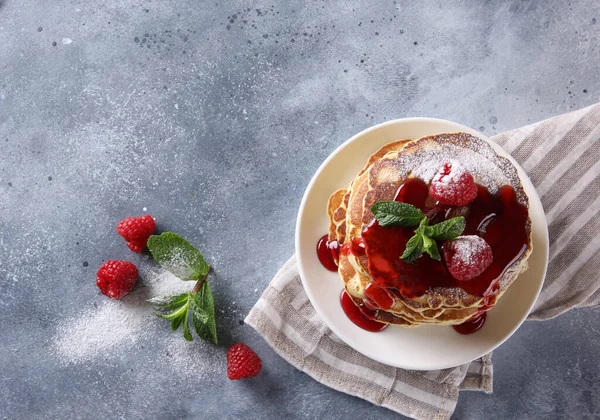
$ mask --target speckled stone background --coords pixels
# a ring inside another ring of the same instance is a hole
[[[294,221],[304,188],[321,162],[345,139],[374,124],[402,116],[433,116],[458,121],[490,135],[600,101],[600,4],[596,0],[562,1],[411,2],[343,0],[310,2],[78,0],[68,1],[0,0],[0,416],[9,419],[58,418],[102,418],[155,419],[398,418],[394,413],[324,387],[280,359],[252,329],[240,323],[280,265],[294,252]],[[600,313],[598,309],[577,310],[545,323],[528,322],[495,353],[494,394],[462,393],[455,418],[600,418]],[[97,318],[111,304],[95,287],[95,272],[104,259],[129,259],[148,272],[155,270],[147,256],[131,254],[113,229],[120,218],[147,212],[155,216],[159,229],[180,232],[200,248],[216,270],[211,280],[217,305],[220,348],[197,342],[189,345],[162,320],[129,315],[150,309],[142,304],[148,277],[144,275],[134,294],[112,309],[104,326]],[[238,340],[252,345],[264,361],[263,373],[255,380],[231,382],[224,376],[226,346]],[[114,337],[115,341],[88,343],[95,327]],[[131,339],[123,335],[115,309],[131,327]],[[77,354],[77,336],[83,341]]]

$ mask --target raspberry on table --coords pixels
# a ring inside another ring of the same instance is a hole
[[[131,217],[121,220],[116,227],[117,233],[123,237],[127,242],[128,247],[134,252],[141,253],[146,246],[148,238],[153,234],[156,226],[153,218],[149,215],[137,217]]]
[[[229,379],[234,380],[253,377],[258,375],[262,368],[262,364],[261,360],[251,348],[244,344],[238,343],[230,347],[227,353],[227,363],[228,361],[227,374]]]
[[[441,204],[455,206],[463,206],[469,203],[475,199],[477,195],[477,186],[474,181],[473,177],[459,162],[453,161],[444,164],[438,171],[432,180],[429,193],[433,197]]]
[[[474,235],[466,235],[444,242],[443,249],[444,258],[449,272],[456,279],[462,281],[468,281],[478,276],[485,271],[493,261],[492,249],[485,240],[478,236]]]
[[[138,278],[138,268],[132,263],[127,261],[115,260],[108,260],[98,269],[96,283],[102,294],[112,299],[120,299],[129,293],[134,286]]]
[[[127,242],[127,245],[130,250],[137,253],[141,253],[145,248],[146,246],[146,241],[144,242]]]

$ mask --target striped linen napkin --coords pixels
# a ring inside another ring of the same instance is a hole
[[[540,320],[552,318],[573,308],[600,305],[600,103],[592,106],[492,137],[525,168],[539,195],[549,223],[550,261],[544,285],[535,307],[527,319]],[[376,362],[357,352],[336,337],[315,312],[303,288],[295,259],[293,256],[277,273],[245,320],[286,360],[318,381],[332,388],[364,399],[415,419],[448,419],[453,412],[457,402],[459,390],[476,390],[491,393],[493,373],[491,353],[470,363],[454,368],[432,371],[415,371],[399,369]]]

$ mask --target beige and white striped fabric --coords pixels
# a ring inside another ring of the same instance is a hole
[[[550,261],[544,286],[530,319],[540,320],[552,318],[572,308],[600,305],[600,103],[596,105],[496,136],[492,139],[509,151],[528,173],[540,196],[548,219],[550,239]],[[456,406],[459,390],[476,390],[491,393],[493,372],[490,354],[466,365],[438,371],[411,371],[394,368],[374,361],[355,351],[337,338],[318,316],[310,303],[301,283],[295,259],[293,256],[278,272],[245,320],[286,360],[318,381],[332,388],[364,399],[415,419],[448,419]]]
[[[530,319],[542,320],[554,317],[574,307],[600,305],[600,107],[600,103],[583,109],[549,119],[533,125],[492,137],[518,161],[528,174],[541,199],[549,223],[550,259],[544,286]]]

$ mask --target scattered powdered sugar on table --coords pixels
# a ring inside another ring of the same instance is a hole
[[[91,306],[60,323],[52,340],[52,347],[57,357],[64,363],[82,363],[114,357],[119,357],[140,342],[150,338],[157,329],[163,329],[166,337],[172,334],[173,343],[168,345],[173,348],[171,353],[180,352],[176,357],[180,359],[191,358],[193,350],[182,351],[175,342],[180,340],[184,349],[198,349],[198,345],[187,347],[188,343],[183,339],[180,331],[173,333],[170,328],[169,323],[156,317],[151,306],[146,300],[152,297],[191,291],[195,282],[181,280],[162,268],[147,260],[140,266],[140,278],[133,291],[123,299],[117,301],[105,298],[104,302],[96,307]]]
[[[145,305],[133,305],[117,301],[108,301],[96,308],[89,309],[78,315],[61,323],[58,328],[55,338],[54,346],[62,360],[76,363],[85,362],[105,354],[122,345],[132,345],[138,342],[140,329],[149,321],[148,313],[152,314]]]
[[[226,348],[220,347],[208,342],[195,337],[193,342],[188,342],[184,340],[180,331],[170,336],[165,345],[166,349],[163,353],[165,356],[163,360],[165,364],[169,364],[179,377],[183,376],[187,379],[192,379],[201,375],[214,374],[223,374],[226,370]]]
[[[154,264],[150,261],[142,266],[140,272],[140,276],[144,284],[149,290],[149,297],[160,296],[158,295],[174,294],[192,291],[195,282],[191,281],[183,281],[163,268]]]

